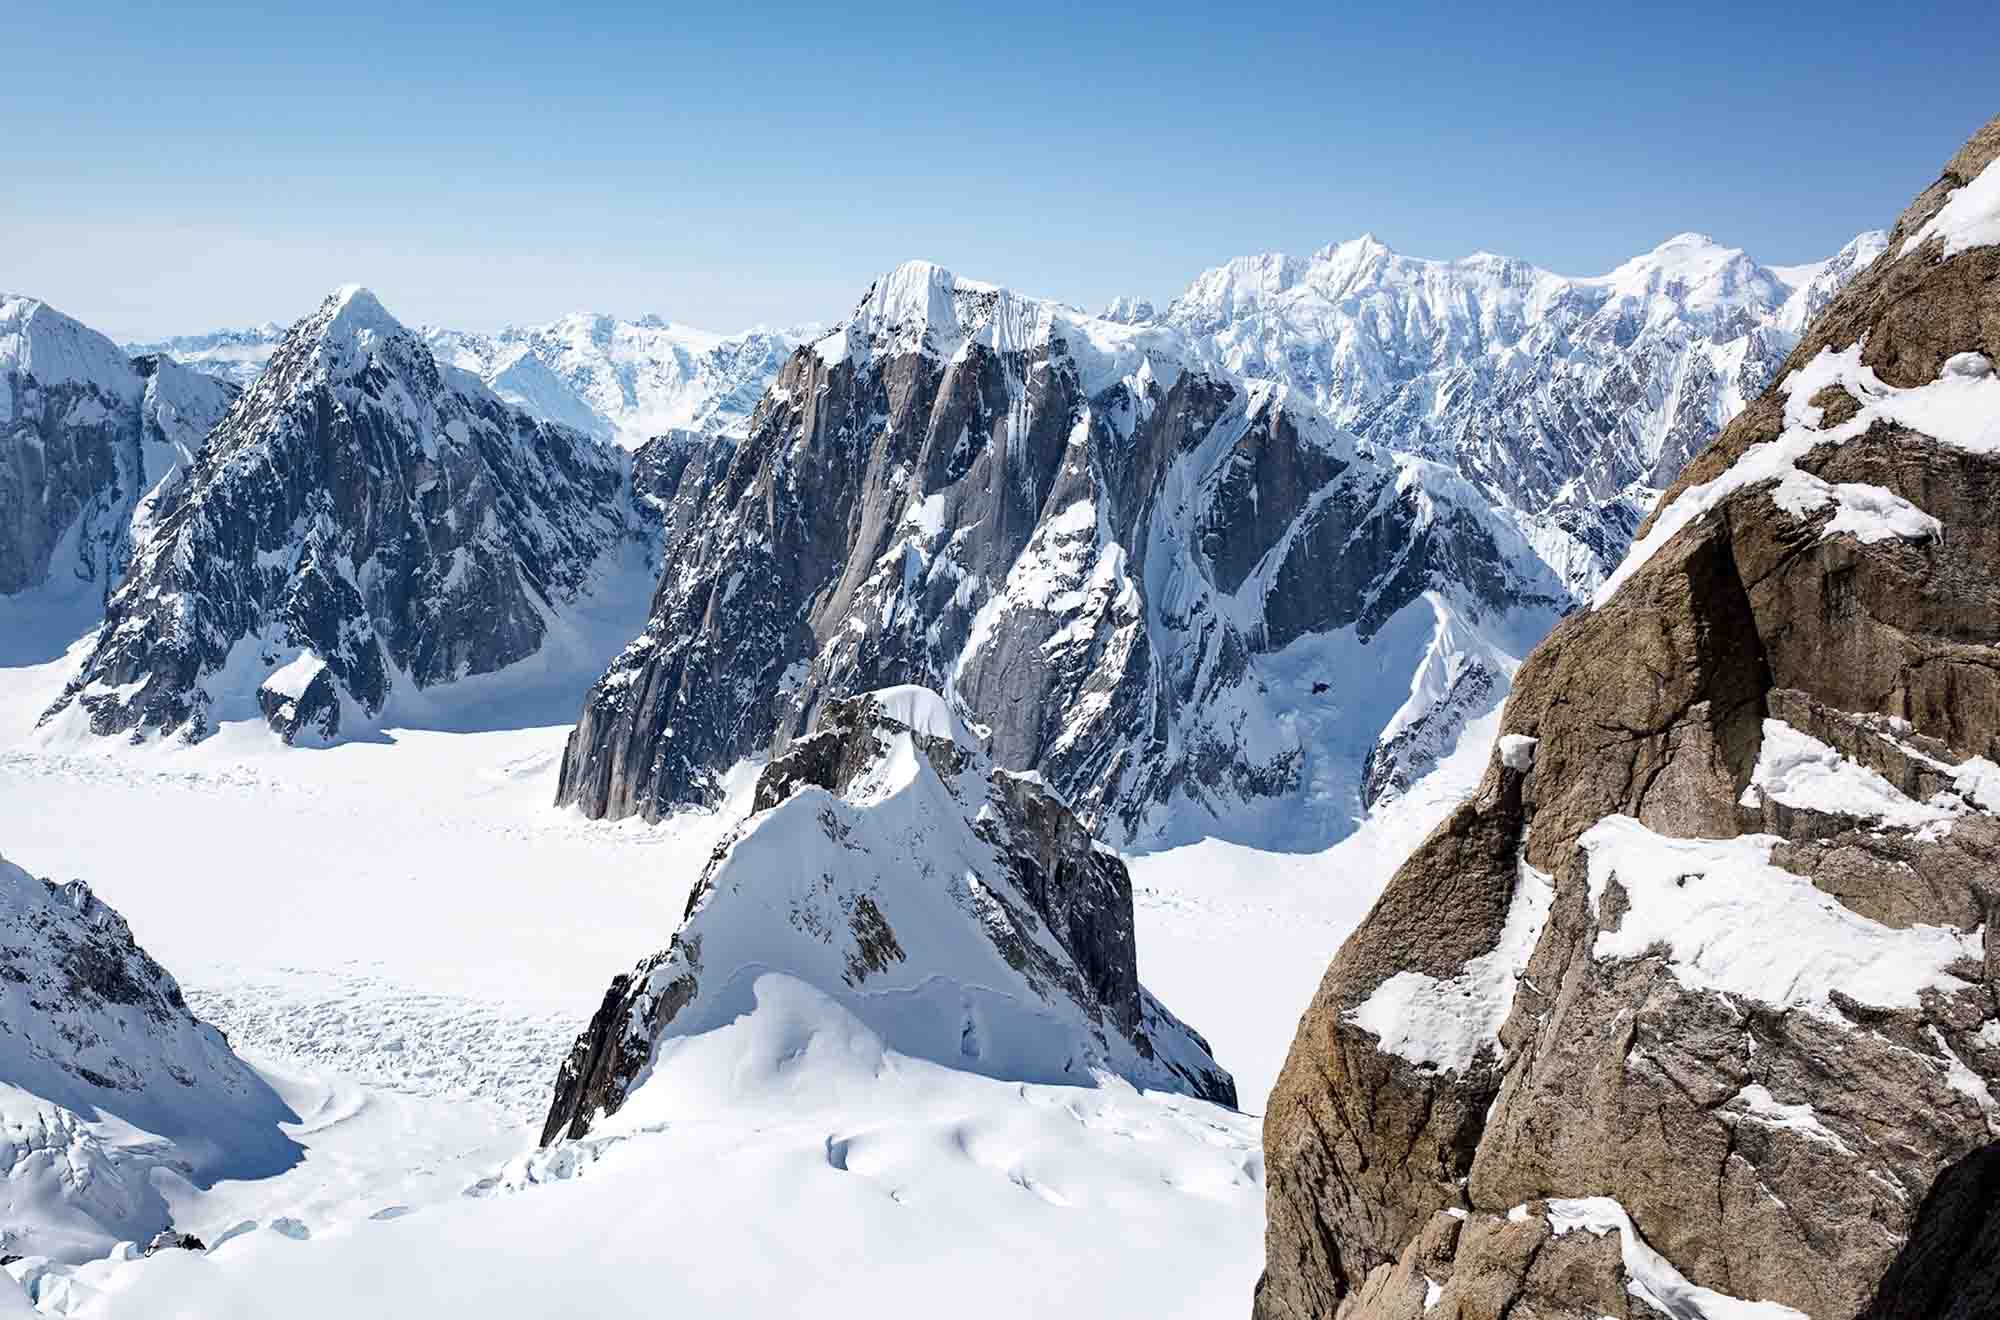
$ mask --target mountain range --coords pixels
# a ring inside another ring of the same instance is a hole
[[[1302,259],[1247,257],[1203,274],[1163,312],[1129,300],[1104,318],[913,262],[882,276],[839,329],[793,348],[791,335],[708,336],[659,322],[581,316],[492,337],[406,329],[367,299],[380,324],[355,341],[348,315],[168,342],[188,357],[259,374],[206,459],[242,470],[250,455],[323,478],[193,480],[169,546],[149,556],[60,706],[88,711],[91,731],[209,730],[211,707],[267,720],[287,739],[372,727],[393,688],[432,690],[521,663],[579,599],[639,633],[584,699],[559,794],[591,815],[648,815],[712,799],[724,770],[805,730],[825,699],[904,682],[936,689],[987,736],[999,765],[1040,772],[1106,838],[1153,847],[1213,834],[1281,849],[1322,847],[1420,776],[1501,698],[1527,648],[1605,579],[1652,496],[1699,439],[1762,389],[1810,314],[1882,245],[1867,233],[1825,263],[1773,270],[1696,235],[1681,235],[1603,277],[1572,280],[1493,256],[1422,262],[1362,238]],[[270,367],[305,360],[349,363],[359,396],[386,400],[341,447],[398,458],[333,461],[315,437],[346,434],[352,403],[328,409],[325,371]],[[643,612],[632,573],[601,570],[607,548],[645,543],[665,567]],[[517,437],[510,446],[469,443],[442,419],[466,407]],[[476,465],[436,485],[440,456],[477,454]],[[452,508],[452,533],[439,543],[428,505]],[[225,491],[260,507],[215,511]]]

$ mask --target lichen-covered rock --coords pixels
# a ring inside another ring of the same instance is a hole
[[[1099,1071],[1233,1105],[1235,1088],[1199,1035],[1173,1016],[1138,983],[1130,876],[1117,857],[1096,847],[1075,814],[1035,780],[995,769],[974,732],[934,692],[905,686],[828,702],[814,731],[793,741],[758,780],[752,816],[718,847],[691,896],[687,916],[667,949],[616,979],[561,1070],[542,1141],[582,1135],[603,1115],[617,1111],[668,1040],[714,1030],[750,1010],[757,978],[791,975],[841,1003],[899,1053],[1002,1078],[1087,1085]]]
[[[1957,242],[1946,206],[2000,159],[2000,119],[1982,129],[1894,227],[1885,253],[1811,325],[1775,387],[1731,425],[1666,494],[1594,607],[1564,621],[1517,673],[1494,759],[1478,792],[1413,854],[1334,962],[1307,1012],[1267,1109],[1268,1257],[1253,1309],[1260,1318],[1405,1316],[1420,1272],[1436,1287],[1425,1314],[1455,1316],[1645,1314],[1798,1316],[1978,1314],[2000,1285],[1989,1243],[2000,1228],[1991,1154],[2000,1135],[2000,940],[2000,525],[1991,514],[2000,488],[2000,248]],[[1440,1213],[1462,1220],[1448,1248],[1433,1227]]]

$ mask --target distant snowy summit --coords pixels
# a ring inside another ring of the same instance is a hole
[[[676,1052],[701,1035],[733,1024],[778,992],[771,983],[797,981],[833,1001],[873,1036],[873,1048],[1012,1081],[1093,1085],[1108,1075],[1150,1089],[1182,1092],[1234,1106],[1235,1086],[1197,1033],[1174,1017],[1139,984],[1130,877],[1118,857],[1097,847],[1080,821],[1037,780],[995,768],[976,731],[934,690],[901,686],[829,702],[814,729],[769,763],[758,781],[751,816],[718,848],[689,899],[688,914],[667,949],[616,980],[561,1070],[542,1141],[584,1136],[672,1074]]]
[[[1518,260],[1482,253],[1452,262],[1405,257],[1370,236],[1326,247],[1306,258],[1272,254],[1237,259],[1199,276],[1162,318],[1200,346],[1205,362],[1242,376],[1287,382],[1317,402],[1334,422],[1362,436],[1451,466],[1517,518],[1551,565],[1580,594],[1588,594],[1610,569],[1652,497],[1708,439],[1766,387],[1812,315],[1884,249],[1885,235],[1871,230],[1825,261],[1798,267],[1766,267],[1702,234],[1681,233],[1602,277],[1559,276]]]
[[[478,375],[499,398],[538,417],[632,449],[655,436],[678,430],[730,434],[741,431],[752,408],[791,350],[820,332],[817,326],[718,335],[652,316],[627,321],[601,314],[575,313],[544,325],[506,328],[492,335],[434,327],[420,331],[441,361]],[[160,353],[248,388],[286,337],[286,326],[272,325],[127,345],[128,351]]]

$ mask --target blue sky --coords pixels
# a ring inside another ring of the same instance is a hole
[[[1490,5],[1049,4],[802,6],[512,3],[137,4],[10,2],[0,116],[0,288],[33,293],[118,336],[136,336],[297,317],[338,282],[365,281],[404,319],[482,328],[585,309],[658,314],[716,329],[841,317],[876,272],[917,255],[1023,290],[1093,306],[1125,292],[1165,300],[1200,270],[1241,252],[1311,249],[1365,231],[1417,256],[1503,251],[1567,273],[1596,273],[1680,230],[1699,229],[1775,265],[1825,256],[1858,229],[1886,223],[1974,128],[2000,109],[2000,49],[1965,7],[1671,5],[1542,7],[1525,14]]]

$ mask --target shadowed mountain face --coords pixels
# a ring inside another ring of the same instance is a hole
[[[643,523],[629,495],[628,462],[613,449],[504,405],[474,377],[438,364],[422,339],[401,327],[365,289],[340,291],[297,325],[152,511],[152,530],[81,669],[44,721],[79,721],[95,734],[201,736],[224,718],[264,718],[283,738],[326,740],[368,726],[398,689],[422,691],[502,670],[535,654],[617,551],[640,535]]]
[[[1493,761],[1478,792],[1411,856],[1333,963],[1309,1007],[1266,1112],[1269,1230],[1258,1317],[1554,1316],[1955,1314],[1994,1288],[1989,1268],[1947,1258],[1993,1239],[1990,1144],[2000,1129],[2000,935],[2000,536],[1992,515],[2000,474],[2000,119],[1976,135],[1898,221],[1880,258],[1826,305],[1768,390],[1682,472],[1590,607],[1565,619],[1516,674]]]

